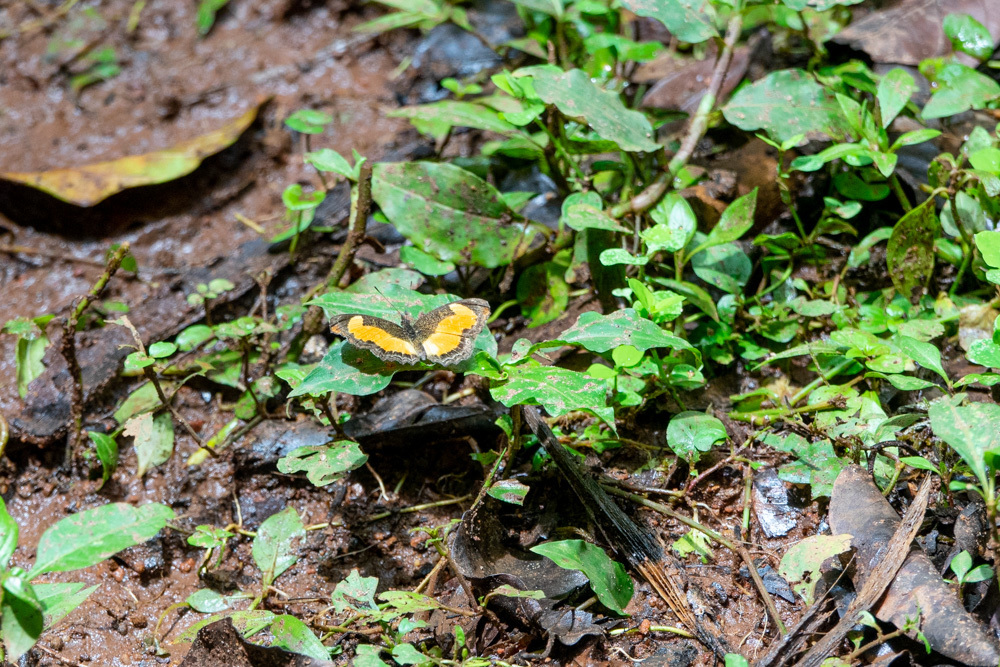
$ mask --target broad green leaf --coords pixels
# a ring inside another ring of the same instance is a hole
[[[738,91],[722,110],[726,120],[741,129],[748,131],[764,129],[779,141],[784,141],[798,135],[803,135],[807,138],[829,138],[840,141],[847,138],[848,124],[836,99],[803,70],[793,69],[774,72]]]
[[[586,374],[558,367],[518,365],[507,367],[508,379],[501,383],[494,383],[490,389],[491,397],[509,407],[518,404],[541,405],[554,417],[576,410],[585,410],[595,414],[613,428],[615,423],[613,409],[607,406],[608,384]]]
[[[943,440],[957,453],[973,472],[978,480],[981,488],[988,488],[986,455],[1000,452],[1000,405],[989,403],[976,403],[964,406],[955,406],[945,398],[932,404],[928,411],[934,433]]]
[[[425,275],[434,276],[440,276],[445,275],[455,270],[456,266],[454,263],[443,261],[424,251],[414,246],[404,246],[400,248],[400,261],[410,265],[416,270]]]
[[[925,203],[907,213],[897,222],[889,239],[887,249],[887,263],[894,286],[906,297],[912,299],[920,289],[930,280],[935,260],[934,241],[940,230],[940,226],[934,207]],[[926,201],[933,205],[933,200]]]
[[[650,257],[644,256],[637,256],[632,254],[626,250],[619,248],[609,248],[601,251],[599,258],[602,265],[607,266],[625,265],[642,266],[648,263]]]
[[[271,645],[282,648],[293,653],[305,655],[320,661],[327,662],[330,658],[330,651],[304,622],[296,617],[289,614],[277,615],[269,628],[274,639]]]
[[[613,218],[603,212],[600,195],[592,191],[585,193],[575,193],[568,196],[563,202],[561,220],[566,226],[578,231],[590,228],[621,232],[625,233],[629,231]]]
[[[18,544],[19,528],[16,522],[7,510],[2,497],[0,497],[0,572],[6,571],[10,560]]]
[[[702,0],[623,0],[623,5],[637,15],[656,19],[665,25],[671,34],[681,41],[697,44],[719,35],[714,26],[714,6]]]
[[[465,127],[489,131],[509,136],[524,134],[520,129],[499,116],[497,111],[472,102],[453,100],[444,100],[429,104],[404,107],[388,112],[389,117],[407,117],[418,131],[432,136],[440,141],[455,127]]]
[[[805,155],[794,158],[790,164],[792,169],[808,172],[817,171],[826,164],[837,159],[842,159],[849,156],[865,155],[870,151],[858,143],[837,143],[813,155]]]
[[[894,68],[884,75],[879,83],[876,97],[879,103],[879,108],[881,113],[882,127],[888,128],[892,122],[903,109],[917,88],[916,84],[912,75],[902,68]]]
[[[732,202],[722,214],[718,223],[712,229],[703,243],[692,254],[701,249],[732,242],[737,240],[753,226],[758,188],[755,187],[752,191]]]
[[[808,8],[818,12],[822,12],[837,6],[845,6],[858,4],[864,0],[782,0],[784,5],[798,12]]]
[[[134,416],[142,412],[147,411],[159,405],[160,401],[154,385],[148,382],[141,385],[130,394],[116,411],[113,416],[119,424],[123,424]],[[169,392],[167,386],[161,385],[165,392]]]
[[[984,262],[989,266],[995,268],[1000,268],[1000,231],[982,231],[975,234],[974,239],[976,246],[982,255]]]
[[[545,262],[529,266],[518,279],[516,294],[523,315],[529,319],[529,328],[540,326],[557,319],[565,312],[569,301],[569,287],[565,278],[566,266],[555,262]]]
[[[593,81],[587,73],[578,69],[562,72],[556,69],[543,66],[520,69],[517,73],[529,74],[533,77],[535,90],[539,97],[548,104],[554,104],[566,117],[583,119],[601,138],[614,142],[622,149],[628,151],[656,151],[662,147],[655,140],[652,127],[643,113],[626,108],[617,93],[603,89]]]
[[[642,231],[641,235],[647,246],[647,253],[653,253],[663,250],[670,252],[675,252],[687,246],[697,229],[697,218],[687,201],[677,193],[672,192],[665,195],[649,213],[657,225]]]
[[[351,471],[363,465],[368,459],[355,441],[341,440],[328,445],[298,447],[277,461],[278,471],[288,474],[306,472],[307,479],[315,486],[325,486],[341,478]]]
[[[898,348],[921,366],[933,371],[943,378],[950,385],[950,380],[943,368],[941,361],[941,353],[939,348],[931,343],[920,341],[904,335],[897,335],[892,339]]]
[[[977,150],[969,154],[969,160],[971,165],[978,170],[990,172],[994,174],[1000,173],[1000,148],[989,146]]]
[[[297,561],[297,556],[292,552],[294,542],[304,538],[305,532],[301,518],[294,508],[289,507],[269,517],[261,524],[253,541],[252,554],[255,562],[263,574],[263,584],[265,588]]]
[[[391,223],[417,247],[444,261],[494,268],[508,264],[528,249],[537,232],[525,222],[517,222],[519,216],[508,208],[495,188],[470,172],[449,163],[408,162],[404,163],[376,163],[373,169],[372,196]]]
[[[353,569],[346,578],[337,584],[331,597],[335,613],[340,614],[350,610],[369,613],[378,611],[378,606],[375,601],[374,597],[379,583],[377,577],[361,577],[357,569]]]
[[[981,109],[1000,96],[1000,84],[989,77],[965,65],[953,62],[945,66],[937,75],[934,81],[937,85],[937,89],[922,111],[922,117],[926,119],[940,118],[957,114],[970,109]]]
[[[43,631],[44,623],[42,610],[31,585],[25,577],[8,573],[3,582],[3,588],[0,592],[0,633],[6,653],[4,657],[17,664],[21,656],[33,646]]]
[[[216,613],[227,610],[231,605],[232,601],[229,597],[211,589],[199,589],[187,597],[185,601],[192,609],[200,613]]]
[[[557,18],[562,16],[564,10],[562,0],[511,0],[516,4],[524,7],[530,10],[544,13]]]
[[[627,615],[624,610],[632,598],[634,590],[632,582],[622,564],[610,559],[603,549],[582,540],[563,540],[540,544],[532,547],[531,551],[548,558],[562,568],[581,571],[590,581],[591,588],[603,605],[621,615]]]
[[[867,235],[855,246],[852,249],[848,257],[848,266],[852,268],[856,268],[867,262],[870,257],[870,249],[879,242],[889,239],[892,234],[892,228],[888,227],[880,227]]]
[[[285,121],[286,126],[295,131],[306,134],[319,134],[323,132],[325,126],[333,123],[333,118],[329,113],[311,109],[301,109],[292,113]]]
[[[384,662],[379,655],[385,650],[381,645],[359,644],[356,648],[355,658],[352,662],[353,667],[390,667],[388,663]]]
[[[778,573],[792,585],[794,591],[801,596],[807,605],[813,603],[815,587],[821,576],[821,567],[824,561],[851,548],[852,535],[847,534],[839,535],[813,535],[807,537],[790,547],[781,560]]]
[[[174,446],[174,429],[171,414],[167,411],[154,416],[152,412],[145,412],[129,419],[124,426],[123,435],[134,437],[133,446],[135,450],[138,463],[136,476],[141,477],[150,469],[166,462],[171,456]]]
[[[779,468],[779,479],[796,484],[810,484],[812,499],[824,496],[829,496],[832,491],[834,481],[847,462],[837,457],[829,440],[823,439],[811,442],[794,432],[784,436],[769,434],[762,439],[763,443],[780,451],[794,455],[798,459],[793,463],[784,465]]]
[[[692,268],[697,276],[707,283],[729,294],[740,294],[751,274],[753,266],[751,260],[736,244],[726,243],[707,248],[692,257]]]
[[[514,479],[507,479],[498,481],[491,485],[487,491],[488,495],[501,501],[516,505],[522,505],[527,494],[530,490],[530,487]]]
[[[725,427],[719,419],[701,412],[693,411],[685,411],[674,416],[670,421],[667,427],[666,438],[668,446],[679,456],[692,464],[698,461],[702,452],[708,452],[716,443],[724,440],[728,437]]]
[[[703,288],[695,284],[690,282],[658,277],[653,277],[655,282],[668,288],[683,296],[689,302],[700,309],[718,323],[719,317],[716,305],[710,294]]]
[[[988,59],[994,51],[994,41],[988,29],[971,15],[967,14],[948,14],[943,21],[943,29],[945,34],[949,39],[954,49],[968,54],[981,61]]]
[[[391,652],[394,662],[400,665],[421,665],[431,663],[431,660],[425,655],[419,652],[412,644],[405,643],[401,643],[394,646]]]
[[[249,637],[262,631],[270,625],[276,615],[272,612],[265,610],[256,609],[241,611],[229,611],[204,618],[191,625],[177,635],[172,643],[191,643],[195,641],[198,631],[204,627],[220,619],[229,618],[238,632],[245,638]]]
[[[112,503],[80,512],[60,520],[45,531],[38,543],[36,561],[30,573],[32,580],[46,572],[62,572],[89,567],[126,548],[140,544],[154,537],[174,515],[172,508],[159,504],[148,504],[137,507],[123,503]]]
[[[336,173],[347,178],[352,178],[354,175],[354,169],[346,159],[337,152],[329,148],[323,148],[305,154],[304,158],[305,162],[313,165],[317,170]]]
[[[98,589],[100,585],[87,586],[83,583],[73,582],[63,583],[32,583],[32,588],[42,610],[45,627],[50,628],[85,601],[89,595]]]
[[[580,315],[575,325],[562,333],[557,339],[563,342],[580,345],[593,352],[603,353],[623,345],[630,345],[642,351],[653,348],[664,347],[680,350],[693,350],[694,348],[685,340],[667,332],[651,321],[641,317],[631,308],[625,308],[606,316],[596,312],[587,312]]]
[[[990,337],[972,342],[966,355],[968,360],[974,363],[992,368],[1000,368],[1000,345],[996,344]]]

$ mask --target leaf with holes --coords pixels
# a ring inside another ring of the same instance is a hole
[[[935,258],[934,242],[940,232],[940,224],[933,205],[933,199],[928,199],[926,203],[908,212],[896,223],[888,242],[886,259],[893,285],[906,297],[912,299],[917,295],[917,291],[929,281],[934,268]]]
[[[443,261],[477,265],[490,268],[506,265],[525,252],[535,237],[537,232],[509,208],[495,188],[472,173],[452,164],[419,162],[379,163],[373,167],[372,197],[392,224],[417,247]]]
[[[558,367],[525,365],[507,366],[508,379],[491,387],[490,392],[493,398],[508,407],[518,404],[541,405],[554,417],[576,410],[586,410],[596,415],[614,429],[614,410],[607,405],[608,384],[586,374]]]

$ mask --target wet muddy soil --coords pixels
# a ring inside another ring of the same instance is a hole
[[[403,160],[428,147],[403,121],[385,115],[414,92],[414,71],[400,72],[400,64],[417,54],[436,67],[418,33],[396,32],[376,38],[356,35],[350,28],[378,12],[352,3],[275,0],[229,3],[203,39],[195,31],[196,2],[156,2],[144,4],[132,31],[128,25],[138,5],[130,0],[82,3],[84,11],[59,14],[55,3],[8,3],[0,8],[0,26],[32,26],[0,41],[0,172],[45,171],[160,150],[209,132],[261,104],[258,120],[238,142],[180,181],[113,197],[95,210],[82,211],[7,185],[0,193],[0,294],[4,320],[63,312],[97,280],[108,246],[129,241],[139,273],[113,280],[103,300],[127,304],[133,324],[148,340],[160,340],[203,316],[183,298],[208,279],[224,274],[239,284],[220,316],[254,309],[260,272],[272,273],[271,299],[293,301],[325,273],[337,246],[321,242],[292,267],[283,252],[269,252],[266,239],[286,226],[280,194],[292,182],[317,187],[316,174],[302,163],[303,136],[290,134],[280,123],[293,110],[309,107],[330,113],[335,123],[310,146]],[[180,518],[152,541],[83,571],[45,576],[45,581],[81,581],[101,588],[40,641],[23,665],[178,665],[190,647],[175,638],[202,616],[175,607],[199,587],[255,592],[260,583],[247,540],[237,541],[208,577],[198,578],[201,551],[186,545],[186,535],[199,525],[258,527],[264,519],[291,504],[311,526],[297,564],[282,576],[268,606],[310,620],[327,607],[332,588],[353,569],[380,579],[380,590],[415,587],[439,559],[419,528],[444,525],[469,507],[482,482],[482,469],[469,455],[495,443],[460,440],[418,442],[369,450],[371,467],[322,489],[274,469],[283,437],[308,443],[313,422],[277,415],[198,467],[184,464],[197,444],[178,429],[175,453],[168,463],[137,479],[135,455],[125,448],[120,468],[102,489],[91,459],[64,464],[64,439],[44,409],[65,398],[66,384],[53,383],[22,401],[16,390],[13,336],[0,338],[0,410],[15,427],[15,437],[0,465],[0,493],[22,530],[14,564],[29,567],[41,533],[61,517],[109,502],[167,503]],[[674,626],[677,621],[645,583],[638,582],[624,634],[555,648],[549,664],[712,664],[714,658],[698,643],[649,626]],[[721,551],[710,567],[688,558],[688,573],[725,612],[716,620],[733,646],[752,656],[765,647],[770,624],[739,564]],[[231,420],[233,396],[207,385],[181,388],[176,400],[178,410],[203,438]],[[107,427],[116,404],[135,384],[95,372],[84,427]],[[71,81],[96,46],[113,46],[122,70],[118,77],[72,92]],[[726,523],[739,521],[740,499],[716,492],[731,482],[724,467],[699,498]],[[121,340],[107,327],[82,336],[90,364],[100,364]],[[544,648],[544,639],[525,633],[494,639],[493,655],[510,659],[521,650]],[[688,530],[683,526],[641,512],[635,514],[668,544]],[[572,495],[553,477],[545,480],[555,512],[574,512]],[[460,608],[465,596],[455,579],[442,575],[432,593]],[[636,454],[607,454],[602,462],[608,470],[641,466]],[[759,558],[776,567],[773,548],[796,534],[772,541],[761,536]],[[460,388],[452,377],[423,387],[437,399]],[[347,657],[363,636],[348,634],[333,641]],[[779,598],[778,609],[790,624],[801,606]],[[347,202],[341,198],[339,210],[328,211],[330,225],[343,222]],[[341,409],[368,409],[370,402],[343,402]],[[819,508],[806,502],[802,511],[815,519]],[[438,631],[447,634],[454,623],[440,619]],[[44,362],[60,364],[54,345]],[[378,472],[388,491],[385,497],[371,471]],[[398,512],[418,504],[431,505],[420,512]],[[539,531],[525,525],[525,542]],[[652,474],[650,486],[667,483]]]

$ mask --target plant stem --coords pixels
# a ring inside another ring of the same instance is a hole
[[[742,3],[738,3],[731,16],[721,50],[714,69],[709,87],[702,98],[679,149],[670,161],[663,172],[638,195],[613,207],[609,212],[612,217],[619,218],[630,213],[641,213],[655,205],[662,197],[675,177],[687,163],[694,153],[698,143],[707,130],[709,116],[715,107],[725,76],[731,61],[734,46],[740,35],[743,26]]]
[[[327,288],[336,288],[353,260],[357,247],[363,239],[365,234],[368,214],[371,206],[371,193],[372,165],[367,161],[361,166],[351,209],[351,221],[348,234],[337,258],[329,273],[326,283]]]
[[[100,297],[110,279],[117,271],[130,249],[130,244],[124,241],[108,258],[104,270],[87,295],[79,299],[64,322],[60,351],[66,361],[72,382],[70,394],[70,405],[71,429],[67,439],[65,463],[69,465],[74,447],[79,444],[82,433],[82,421],[84,397],[82,372],[76,355],[75,334],[80,318],[90,305]]]

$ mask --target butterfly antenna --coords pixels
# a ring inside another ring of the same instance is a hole
[[[387,298],[381,291],[378,287],[373,285],[373,289],[384,299],[389,306],[399,314],[402,321],[409,321],[411,318],[405,313],[399,310],[392,301]]]

